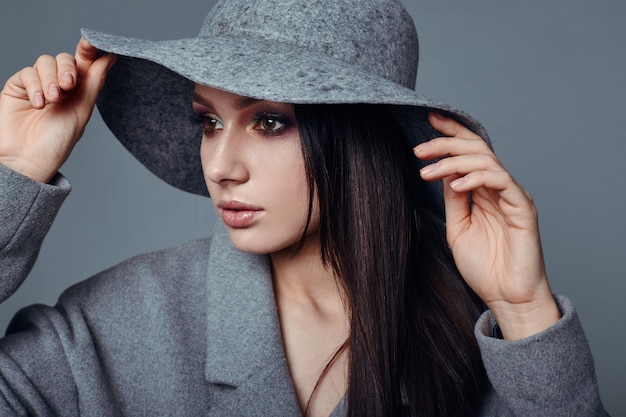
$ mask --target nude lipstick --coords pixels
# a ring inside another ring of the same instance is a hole
[[[253,224],[262,212],[264,210],[261,208],[236,201],[220,201],[217,206],[221,214],[223,222],[228,226],[234,228],[243,228],[248,227]]]

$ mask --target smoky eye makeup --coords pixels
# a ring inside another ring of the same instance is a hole
[[[254,116],[253,123],[254,129],[266,136],[278,136],[290,130],[294,127],[295,123],[292,118],[280,112],[268,111],[261,111]]]
[[[207,112],[198,113],[194,111],[190,117],[192,122],[196,125],[201,126],[203,135],[211,135],[217,130],[223,129],[223,123],[219,117],[213,113]]]
[[[233,113],[229,112],[229,117],[236,118],[233,122],[260,135],[268,137],[276,136],[277,137],[290,131],[296,126],[294,109],[291,104],[242,97],[231,103]],[[226,121],[221,119],[215,111],[213,102],[199,93],[195,93],[192,102],[192,117],[194,124],[202,127],[204,135],[211,135],[224,128]],[[224,102],[223,106],[228,106],[228,102]]]

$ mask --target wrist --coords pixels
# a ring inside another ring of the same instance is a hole
[[[521,303],[495,302],[488,306],[494,316],[503,337],[507,340],[517,340],[532,336],[545,330],[554,325],[561,317],[561,313],[553,296],[550,294],[541,298],[532,301]]]
[[[45,184],[49,183],[53,176],[55,175],[56,171],[51,174],[45,171],[46,170],[39,169],[19,158],[12,158],[7,157],[3,158],[0,158],[0,164],[1,164],[15,172],[20,174],[33,180]]]

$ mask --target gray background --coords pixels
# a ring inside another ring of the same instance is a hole
[[[569,0],[506,2],[484,0],[434,2],[406,0],[420,33],[421,55],[418,90],[473,113],[489,130],[500,158],[519,181],[532,193],[539,209],[545,256],[554,291],[567,294],[574,300],[594,353],[603,401],[613,416],[626,416],[626,400],[622,399],[626,378],[626,282],[624,275],[626,256],[624,208],[626,204],[625,132],[626,62],[626,3],[621,0]],[[177,191],[154,178],[122,149],[95,114],[76,150],[62,171],[73,183],[73,190],[46,240],[38,264],[24,286],[0,308],[0,329],[18,308],[34,302],[53,303],[63,288],[131,255],[168,246],[210,233],[214,217],[209,201]],[[191,0],[159,1],[99,0],[0,0],[0,79],[5,80],[19,68],[31,64],[39,54],[74,50],[80,26],[154,40],[195,36],[212,1]]]

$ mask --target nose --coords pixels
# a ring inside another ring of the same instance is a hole
[[[224,129],[218,134],[210,138],[204,137],[201,146],[201,157],[205,180],[213,183],[222,185],[244,183],[249,179],[249,172],[245,161],[243,137],[231,129]]]

